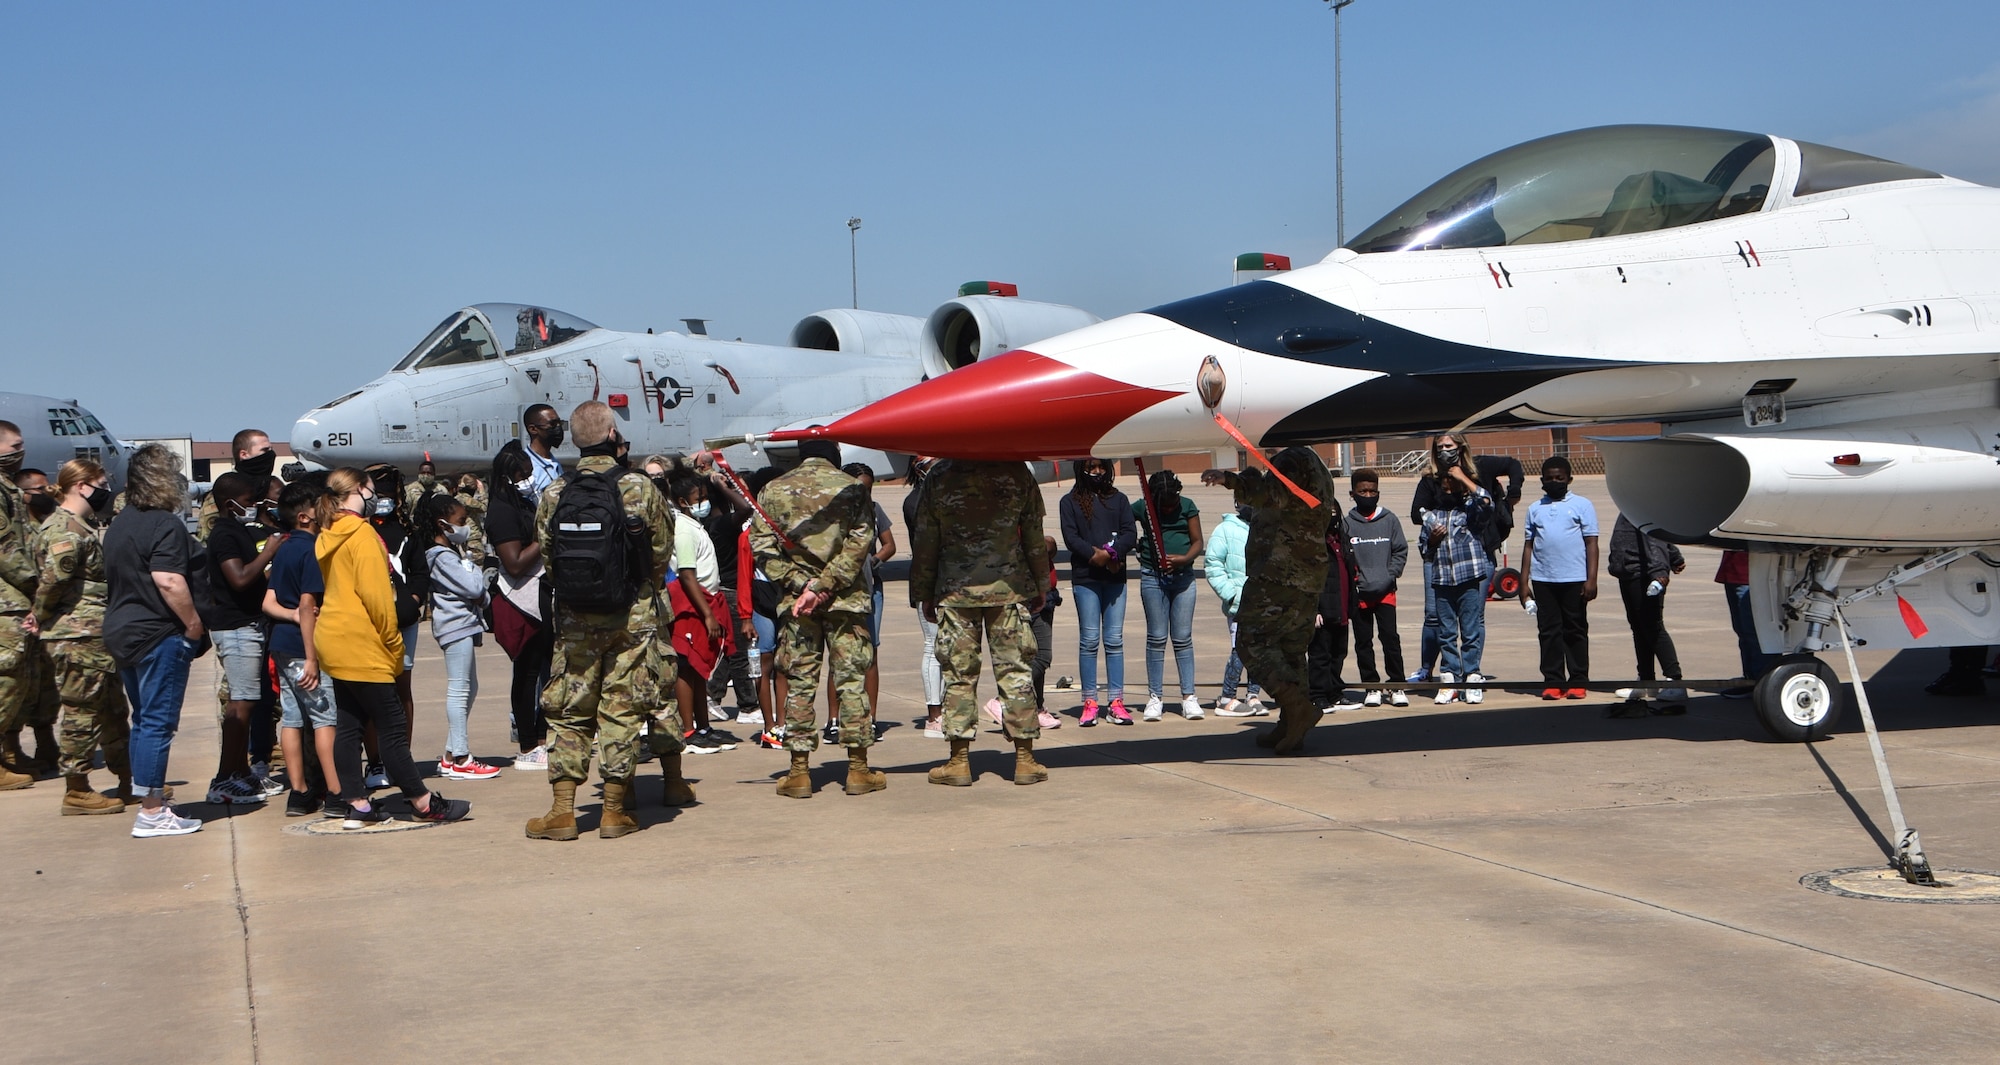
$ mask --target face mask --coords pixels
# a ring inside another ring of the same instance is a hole
[[[551,426],[536,434],[536,438],[541,440],[549,449],[553,450],[560,447],[564,441],[565,437],[564,429],[559,426]]]
[[[232,501],[231,506],[233,515],[240,523],[250,527],[259,523],[259,510],[255,507],[240,507]]]
[[[82,498],[93,511],[103,512],[111,502],[112,494],[106,487],[92,485],[84,488],[82,494]]]
[[[436,482],[436,475],[428,473],[419,474],[418,481],[423,487],[427,489],[433,486]]]
[[[31,519],[39,523],[53,514],[58,504],[56,499],[43,492],[37,491],[26,496],[26,503]]]
[[[1462,451],[1456,447],[1440,447],[1437,452],[1440,463],[1445,466],[1453,465],[1458,461]]]
[[[1566,497],[1570,487],[1569,482],[1559,482],[1544,478],[1541,483],[1545,493],[1553,500],[1560,500]]]
[[[376,496],[368,503],[366,512],[368,516],[377,519],[389,518],[395,511],[395,502],[388,497]]]
[[[470,542],[471,534],[471,528],[469,524],[448,524],[444,526],[443,532],[446,539],[450,544],[462,546]]]
[[[711,514],[711,502],[705,499],[686,510],[690,516],[698,520],[705,520]]]
[[[0,455],[0,473],[11,477],[21,469],[24,461],[25,452],[23,448],[6,455]]]
[[[1083,475],[1089,486],[1100,494],[1107,493],[1112,489],[1113,477],[1109,471],[1098,471]]]
[[[1363,496],[1356,494],[1354,498],[1356,511],[1364,516],[1371,516],[1379,506],[1379,496]]]
[[[276,457],[275,450],[268,450],[260,454],[236,463],[235,470],[253,478],[267,478],[271,475]]]

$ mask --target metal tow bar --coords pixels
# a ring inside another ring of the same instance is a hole
[[[1845,657],[1858,708],[1863,721],[1896,840],[1890,863],[1906,881],[1914,885],[1937,886],[1937,881],[1931,866],[1922,849],[1918,832],[1907,824],[1893,783],[1882,744],[1853,651],[1853,641],[1845,621],[1844,612],[1836,612]]]

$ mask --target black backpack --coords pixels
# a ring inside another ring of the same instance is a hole
[[[648,573],[651,547],[649,534],[640,515],[627,515],[618,483],[622,469],[604,473],[580,472],[567,479],[550,521],[548,566],[553,578],[553,596],[557,605],[587,613],[619,613],[632,606]]]

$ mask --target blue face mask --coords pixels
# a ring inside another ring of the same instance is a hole
[[[700,502],[686,509],[689,515],[698,520],[705,520],[711,513],[711,502],[705,499]]]

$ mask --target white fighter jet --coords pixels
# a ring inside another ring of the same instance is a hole
[[[1759,719],[1781,739],[1816,739],[1832,728],[1843,699],[1833,671],[1812,654],[1840,644],[1840,617],[1858,641],[1880,648],[2000,644],[2000,190],[1894,162],[1777,136],[1713,129],[1628,124],[1546,136],[1480,159],[1423,190],[1316,265],[1077,329],[916,386],[815,431],[851,445],[978,458],[1114,457],[1234,447],[1225,420],[1263,448],[1429,431],[1644,421],[1664,422],[1658,437],[1602,440],[1611,498],[1640,527],[1679,541],[1748,546],[1759,635],[1765,650],[1787,655],[1757,686]]]
[[[25,447],[23,467],[42,470],[53,483],[62,464],[74,458],[90,458],[106,468],[113,492],[122,490],[127,449],[95,416],[76,401],[26,393],[0,392],[0,418],[20,427]]]
[[[971,281],[927,318],[837,308],[807,316],[794,327],[789,348],[727,341],[705,336],[700,320],[688,320],[689,333],[620,332],[541,306],[483,303],[451,313],[386,374],[299,417],[290,436],[295,453],[324,467],[388,462],[412,471],[428,456],[441,473],[485,469],[500,446],[522,436],[522,415],[531,404],[550,403],[563,418],[580,402],[596,399],[612,406],[634,454],[692,452],[712,441],[734,440],[723,452],[739,469],[766,465],[768,449],[743,443],[747,435],[779,425],[809,425],[827,421],[986,354],[1029,343],[1099,320],[1075,307],[1019,299],[1014,285]],[[908,457],[857,447],[844,454],[889,476],[901,470]],[[558,455],[574,462],[573,444]]]

